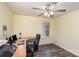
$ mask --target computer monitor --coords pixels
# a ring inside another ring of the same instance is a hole
[[[12,39],[14,43],[17,39],[17,36],[16,35],[12,35]]]

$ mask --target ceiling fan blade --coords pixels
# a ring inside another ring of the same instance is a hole
[[[38,15],[39,16],[40,16],[44,14],[44,12]]]
[[[64,9],[62,10],[55,10],[55,12],[66,12],[66,10]]]
[[[31,9],[41,10],[43,9],[37,8],[33,8]]]
[[[55,5],[59,2],[51,2],[51,6],[53,3]]]

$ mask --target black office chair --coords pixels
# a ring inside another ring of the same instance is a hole
[[[38,49],[40,38],[41,35],[40,34],[36,34],[35,42],[34,43],[35,47],[35,51],[39,50]]]
[[[14,53],[15,52],[17,47],[14,45],[12,45],[13,42],[11,36],[8,38],[8,40],[7,44],[6,44],[2,46],[0,46],[0,57],[12,57]]]
[[[12,45],[4,45],[0,47],[0,57],[12,57],[14,53],[15,52],[17,47]]]
[[[27,47],[26,48],[27,52],[26,50],[27,56],[29,56],[28,53],[30,53],[30,56],[33,57],[33,53],[37,51],[38,49],[40,39],[41,35],[40,34],[36,34],[36,38],[34,39],[30,39],[26,41]]]

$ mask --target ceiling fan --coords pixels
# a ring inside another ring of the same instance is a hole
[[[38,15],[39,16],[46,15],[44,16],[50,17],[54,16],[54,12],[66,12],[66,9],[54,10],[55,6],[58,2],[50,2],[46,4],[45,8],[41,9],[43,8],[33,8],[31,9],[40,10],[44,12]]]

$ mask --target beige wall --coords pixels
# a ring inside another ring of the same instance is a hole
[[[79,56],[79,10],[74,10],[76,11],[73,11],[64,15],[53,19],[54,20],[56,20],[55,27],[56,31],[54,32],[56,32],[55,37],[55,44],[56,44],[71,52]]]
[[[30,16],[16,15],[14,17],[14,33],[18,34],[20,31],[23,35],[24,36],[35,36],[36,33],[40,33],[42,35],[42,39],[40,44],[44,44],[53,43],[53,33],[52,29],[53,31],[53,26],[52,26],[54,22],[54,20],[47,18],[36,17]],[[42,23],[45,22],[50,22],[50,29],[51,33],[49,38],[45,38],[43,35],[43,30]]]
[[[13,18],[12,17],[13,15],[11,11],[10,12],[10,8],[9,10],[8,8],[4,3],[0,3],[0,39],[4,39],[3,34],[3,25],[7,25],[7,35],[10,36],[8,35],[12,34],[12,28],[13,30],[12,25],[12,20]]]
[[[57,17],[52,19],[46,18],[36,17],[28,16],[18,15],[14,15],[14,19],[13,16],[13,14],[10,10],[4,3],[0,3],[0,39],[4,39],[3,34],[2,36],[3,32],[2,27],[3,25],[7,25],[8,29],[7,33],[9,37],[12,33],[13,35],[13,32],[18,35],[19,32],[22,32],[23,34],[23,36],[35,36],[36,33],[40,33],[42,36],[42,40],[41,38],[40,44],[45,44],[54,43],[67,50],[79,56],[79,10],[76,10],[72,12],[66,14],[62,16]],[[42,23],[45,22],[50,22],[50,37],[47,38],[43,36],[43,30]]]

